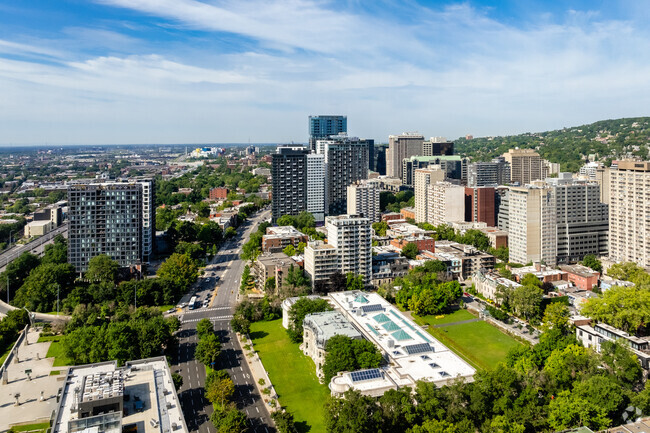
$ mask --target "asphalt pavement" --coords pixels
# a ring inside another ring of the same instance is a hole
[[[214,323],[215,330],[222,343],[222,350],[215,368],[227,370],[235,385],[235,397],[237,405],[248,416],[252,431],[260,433],[269,433],[275,431],[268,411],[258,393],[249,368],[237,339],[230,327],[230,321],[238,299],[239,283],[245,263],[239,259],[241,248],[257,225],[270,216],[270,211],[264,211],[244,223],[238,230],[238,235],[223,244],[218,254],[206,268],[204,274],[197,283],[193,292],[185,295],[181,301],[187,303],[192,296],[197,296],[200,306],[206,299],[210,306],[189,310],[185,307],[182,313],[178,313],[182,324],[178,334],[179,340],[178,354],[171,368],[183,376],[183,385],[178,392],[188,428],[193,432],[206,433],[217,433],[209,418],[213,409],[203,395],[206,376],[204,366],[194,359],[194,351],[197,343],[196,323],[206,317]]]
[[[46,244],[52,242],[53,238],[59,234],[61,234],[65,237],[67,237],[68,226],[67,221],[60,226],[48,233],[23,245],[15,245],[1,254],[0,255],[0,272],[2,272],[8,263],[12,261],[25,252],[32,252],[33,254],[40,255],[43,251]]]

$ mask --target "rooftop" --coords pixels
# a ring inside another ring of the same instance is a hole
[[[295,237],[306,236],[304,234],[292,226],[280,226],[276,227],[267,227],[265,237],[268,238]]]
[[[354,339],[361,339],[362,335],[339,311],[327,311],[326,312],[312,313],[307,315],[304,320],[303,326],[312,329],[316,337],[316,340],[319,346],[324,349],[328,340],[334,336],[339,335],[344,335]]]

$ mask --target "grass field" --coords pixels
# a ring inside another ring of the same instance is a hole
[[[34,423],[36,424],[31,424],[16,426],[11,427],[10,432],[44,432],[50,427],[49,423]]]
[[[422,326],[425,325],[431,325],[431,326],[450,323],[474,319],[476,318],[476,316],[464,309],[460,309],[451,313],[443,315],[435,316],[431,315],[427,316],[420,316],[412,315],[415,321]]]
[[[311,359],[301,353],[297,344],[291,342],[288,337],[280,319],[269,322],[256,322],[251,325],[251,336],[255,349],[258,353],[279,397],[280,404],[293,414],[299,432],[320,433],[325,432],[323,403],[330,392],[326,385],[320,384],[315,372],[315,365]]]
[[[429,327],[428,331],[436,338],[475,367],[483,369],[492,369],[500,362],[505,361],[508,351],[512,348],[523,344],[486,322],[479,321],[470,323],[454,325],[438,328]]]
[[[54,357],[55,359],[53,365],[55,367],[63,366],[72,365],[72,360],[67,357],[64,352],[62,343],[58,340],[51,340],[52,342],[45,357]],[[59,339],[61,338],[59,335]]]

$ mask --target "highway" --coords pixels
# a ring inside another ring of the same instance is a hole
[[[205,370],[202,364],[194,359],[194,352],[197,342],[196,323],[206,317],[214,323],[216,332],[222,343],[222,351],[215,368],[227,370],[235,385],[235,396],[238,408],[245,412],[249,418],[252,431],[262,433],[274,432],[268,411],[259,395],[252,379],[250,370],[237,340],[230,327],[230,322],[234,308],[238,301],[239,281],[245,264],[239,257],[242,245],[246,242],[259,223],[270,217],[270,211],[264,211],[244,223],[238,230],[238,235],[222,245],[220,252],[206,268],[204,274],[197,283],[193,293],[188,293],[180,302],[187,303],[193,294],[202,302],[208,300],[209,306],[188,311],[186,307],[180,315],[181,329],[178,334],[179,340],[178,353],[171,368],[183,376],[183,384],[178,393],[188,427],[192,432],[207,433],[217,433],[209,418],[213,410],[210,404],[202,395],[205,382]],[[215,282],[215,276],[220,279]]]
[[[67,237],[68,226],[67,221],[60,226],[45,235],[38,238],[24,245],[16,245],[1,254],[0,255],[0,272],[2,272],[8,263],[12,261],[25,252],[31,252],[39,256],[43,252],[45,245],[51,242],[56,235],[61,234],[65,237]]]

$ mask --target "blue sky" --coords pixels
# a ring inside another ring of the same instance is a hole
[[[40,0],[0,1],[0,144],[204,143],[221,142],[306,142],[308,114],[347,114],[349,134],[386,141],[388,135],[413,130],[428,136],[498,135],[561,128],[609,118],[650,115],[650,10],[646,1],[474,2],[275,0]]]

